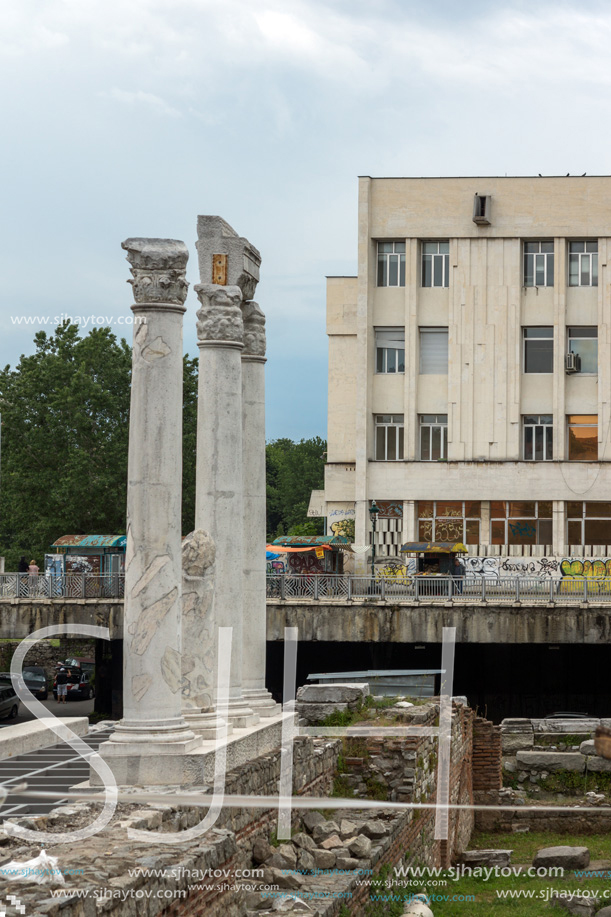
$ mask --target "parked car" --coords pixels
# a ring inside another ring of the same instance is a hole
[[[48,696],[47,678],[46,673],[44,668],[39,666],[28,666],[23,668],[22,672],[25,685],[35,697],[41,700],[46,700]]]
[[[76,667],[70,667],[70,673],[68,677],[68,681],[67,700],[80,700],[93,698],[95,693],[91,678],[89,674],[81,669]],[[53,696],[57,701],[57,675],[54,680],[53,689]]]
[[[14,719],[18,716],[19,710],[19,700],[12,683],[12,679],[10,673],[0,673],[0,718]]]

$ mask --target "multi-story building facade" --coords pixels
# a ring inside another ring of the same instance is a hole
[[[611,176],[595,177],[471,178],[361,178],[359,182],[358,276],[328,278],[327,327],[329,338],[328,448],[323,509],[329,532],[338,531],[345,519],[354,518],[357,545],[371,541],[370,505],[374,500],[378,508],[376,556],[396,556],[403,540],[463,540],[475,556],[611,557],[611,264]]]

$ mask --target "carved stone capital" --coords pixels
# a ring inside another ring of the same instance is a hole
[[[243,356],[253,356],[264,357],[266,352],[265,316],[258,303],[251,301],[242,303],[242,314],[244,326],[244,347]]]
[[[233,342],[237,345],[243,345],[243,324],[241,307],[242,295],[239,286],[221,286],[205,283],[194,286],[202,307],[197,312],[197,326],[198,340],[203,343],[216,341]]]
[[[127,259],[130,263],[132,278],[127,281],[133,288],[135,303],[162,303],[183,305],[187,295],[188,284],[185,278],[189,254],[185,243],[179,240],[147,238],[130,238],[122,242],[122,248],[127,251]]]

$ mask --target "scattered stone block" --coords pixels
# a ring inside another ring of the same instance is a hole
[[[579,750],[581,754],[589,756],[596,755],[594,739],[589,739],[584,741],[580,745]]]
[[[291,844],[281,844],[275,850],[270,858],[266,861],[266,865],[271,868],[286,869],[295,869],[297,864],[297,857],[295,849]]]
[[[589,865],[590,859],[590,854],[587,847],[573,847],[564,845],[539,849],[533,860],[533,866],[538,867],[547,867],[558,866],[567,869],[584,869]]]
[[[555,908],[560,908],[577,917],[592,917],[596,914],[597,899],[590,897],[584,897],[577,894],[563,893],[552,893],[548,907]]]
[[[254,844],[252,853],[253,859],[256,864],[263,864],[271,857],[274,850],[265,838],[261,837],[258,837]]]
[[[583,759],[587,761],[587,768],[588,772],[594,772],[598,773],[605,772],[611,772],[611,760],[602,757],[594,756],[589,756]]]
[[[311,832],[312,832],[315,826],[324,823],[326,820],[322,814],[314,810],[306,810],[302,817],[302,820],[306,828]]]
[[[327,703],[337,704],[342,703],[357,703],[363,701],[370,693],[368,684],[362,683],[336,683],[338,684],[305,685],[297,690],[297,703],[314,703],[318,704]]]
[[[336,869],[353,870],[359,868],[359,863],[358,859],[351,857],[338,857],[336,860]]]
[[[312,830],[312,837],[318,846],[324,840],[334,835],[340,835],[340,829],[336,822],[332,821],[326,821],[314,826]]]
[[[358,833],[358,828],[356,824],[346,819],[342,819],[340,822],[340,836],[343,838],[351,837],[355,837]]]
[[[316,848],[316,844],[312,837],[302,831],[292,837],[292,841],[297,847],[306,849],[311,850]]]
[[[320,842],[319,845],[320,848],[326,850],[331,850],[339,848],[343,848],[344,845],[343,842],[337,834],[333,834]]]
[[[380,820],[376,819],[372,819],[364,824],[361,829],[362,834],[372,839],[377,839],[385,836],[390,833],[390,827]]]
[[[270,871],[272,884],[277,884],[280,888],[295,889],[299,889],[304,885],[305,879],[298,872],[286,872],[285,870],[277,868],[271,868]]]
[[[552,773],[562,770],[582,773],[585,769],[585,757],[578,752],[550,752],[528,751],[518,751],[516,755],[517,764],[523,768],[532,769],[544,769]]]
[[[306,849],[299,849],[297,856],[297,865],[300,871],[312,871],[317,867],[312,853]]]
[[[316,867],[319,869],[332,869],[336,863],[336,853],[322,849],[317,849],[312,851],[312,855],[314,859]]]
[[[353,856],[359,859],[369,857],[371,853],[372,845],[371,839],[365,836],[366,835],[361,834],[350,843],[347,844],[348,848]]]
[[[508,849],[484,849],[463,852],[461,860],[465,865],[476,866],[494,866],[505,867],[510,865],[511,855],[514,850]]]

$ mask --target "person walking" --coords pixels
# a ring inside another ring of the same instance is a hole
[[[67,697],[68,673],[64,667],[61,667],[56,677],[57,697],[58,703],[67,703]]]
[[[37,593],[37,591],[39,568],[36,563],[35,559],[32,559],[28,567],[28,572],[30,577],[29,582],[29,588],[28,592],[30,596],[35,596]]]
[[[462,594],[465,570],[464,566],[461,564],[457,555],[452,555],[452,564],[450,572],[451,572],[453,587],[453,594]]]

